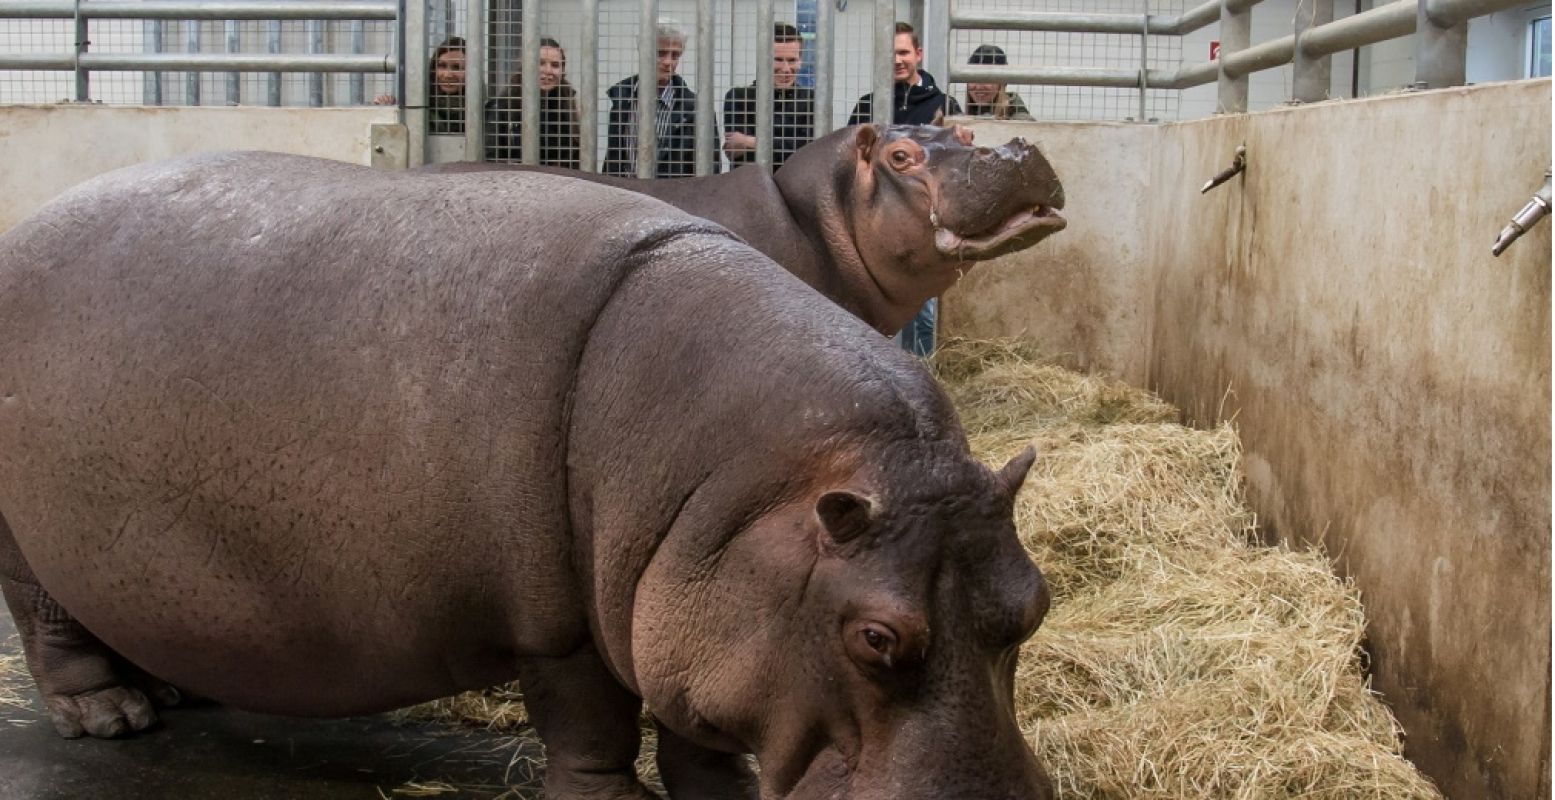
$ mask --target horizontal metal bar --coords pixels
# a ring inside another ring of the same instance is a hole
[[[1428,17],[1440,27],[1453,27],[1478,16],[1483,16],[1501,11],[1530,5],[1529,0],[1424,0]]]
[[[1171,35],[1180,35],[1196,31],[1218,21],[1220,13],[1220,0],[1207,0],[1207,1],[1179,15],[1165,19],[1169,30],[1165,31]]]
[[[1295,47],[1295,35],[1287,35],[1281,38],[1263,42],[1245,49],[1229,53],[1222,57],[1223,66],[1227,75],[1233,78],[1239,78],[1248,74],[1290,63],[1294,55]]]
[[[182,71],[205,72],[274,72],[391,73],[395,71],[395,61],[392,55],[361,55],[173,54],[138,53],[123,54],[87,53],[80,56],[80,68],[95,71]],[[76,58],[73,53],[52,54],[0,54],[0,69],[29,70],[70,70],[75,68]]]
[[[1145,25],[1146,14],[1094,14],[1050,12],[990,11],[963,12],[953,9],[950,21],[951,29],[1008,30],[1081,33],[1139,34]],[[1149,19],[1149,33],[1170,34],[1168,19],[1151,15]]]
[[[1174,89],[1185,89],[1216,82],[1219,75],[1219,61],[1207,61],[1191,65],[1180,67],[1163,81],[1158,84],[1152,79],[1152,85],[1157,88]]]
[[[1302,36],[1301,49],[1306,57],[1315,58],[1411,34],[1416,30],[1417,0],[1398,0],[1393,3],[1376,8],[1307,30]]]
[[[306,20],[332,19],[395,20],[397,15],[397,3],[393,0],[213,0],[148,0],[144,2],[127,2],[123,0],[81,0],[79,5],[81,17],[101,19],[253,20],[299,19]],[[0,4],[0,19],[53,18],[75,18],[77,5],[73,0],[11,0]]]
[[[998,83],[1022,85],[1047,85],[1080,86],[1111,88],[1139,88],[1139,70],[1122,69],[1059,67],[1027,68],[1020,67],[952,65],[948,80],[952,82],[981,83]],[[1150,84],[1156,86],[1156,77],[1151,77]],[[1163,80],[1170,78],[1162,73]],[[1152,70],[1152,76],[1159,74]]]

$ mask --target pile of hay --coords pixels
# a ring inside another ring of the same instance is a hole
[[[1016,509],[1018,534],[1050,582],[1054,603],[1044,625],[1022,651],[1015,689],[1019,723],[1065,798],[1439,798],[1435,788],[1401,756],[1400,733],[1388,709],[1368,690],[1361,644],[1365,617],[1355,587],[1335,577],[1322,554],[1256,544],[1254,517],[1242,502],[1237,435],[1228,424],[1207,432],[1178,425],[1176,410],[1144,391],[1060,368],[1014,342],[950,341],[936,354],[932,366],[958,409],[975,454],[996,468],[1031,443],[1039,452]],[[499,729],[523,723],[520,698],[487,693],[440,701],[418,713]]]

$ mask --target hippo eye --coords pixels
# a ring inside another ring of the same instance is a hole
[[[888,646],[888,641],[886,635],[875,629],[868,628],[863,631],[863,635],[866,642],[871,648],[877,651],[884,652]]]
[[[904,150],[899,149],[892,152],[892,161],[895,166],[906,166],[910,160],[909,154]]]

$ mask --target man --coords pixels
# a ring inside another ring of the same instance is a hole
[[[773,146],[772,161],[774,170],[780,167],[789,156],[814,138],[814,95],[812,89],[796,85],[801,62],[801,40],[799,32],[793,25],[779,22],[773,26]],[[725,129],[723,149],[733,166],[756,163],[756,90],[754,81],[750,86],[732,88],[726,93],[723,106]]]
[[[685,45],[686,35],[671,24],[661,20],[656,27],[657,44],[655,122],[657,137],[657,177],[685,177],[694,175],[694,158],[696,95],[677,73]],[[631,76],[613,85],[606,93],[611,102],[608,132],[608,148],[602,171],[608,175],[635,177],[637,173],[637,120],[639,76]]]
[[[939,116],[961,114],[959,104],[937,87],[932,76],[918,67],[924,58],[922,48],[913,26],[904,22],[896,22],[895,29],[893,60],[894,96],[891,122],[895,124],[934,124]],[[849,125],[866,124],[872,121],[873,93],[868,93],[858,100],[848,121]]]
[[[960,114],[961,110],[955,99],[940,91],[931,75],[918,67],[924,56],[915,29],[908,23],[896,22],[893,49],[893,72],[894,84],[892,118],[893,124],[938,124],[944,115]],[[928,356],[934,347],[937,312],[937,298],[931,298],[898,335],[896,340],[903,348],[919,356]],[[871,123],[873,93],[862,96],[855,106],[849,120],[848,125]]]

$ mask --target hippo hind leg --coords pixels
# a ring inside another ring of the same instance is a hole
[[[75,738],[85,735],[106,738],[121,736],[150,727],[158,718],[144,693],[121,680],[115,666],[125,662],[81,625],[42,588],[21,553],[4,518],[0,516],[0,589],[19,633],[28,668],[44,700],[55,729],[64,737]]]

